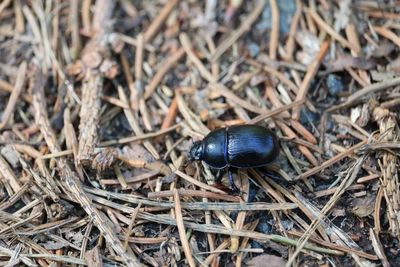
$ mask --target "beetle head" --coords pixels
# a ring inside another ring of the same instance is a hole
[[[201,160],[203,155],[203,148],[202,141],[196,141],[198,142],[194,142],[189,152],[188,157],[189,161]]]

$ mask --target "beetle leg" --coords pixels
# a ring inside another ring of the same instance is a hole
[[[229,183],[233,191],[237,193],[237,192],[241,192],[240,191],[235,184],[233,179],[233,175],[231,170],[229,168],[228,171],[228,177]]]
[[[210,168],[212,174],[213,174],[215,181],[215,183],[220,183],[221,180],[223,176],[224,172],[224,170],[222,169],[216,169]]]
[[[283,178],[273,173],[274,172],[266,171],[264,170],[262,173],[263,178],[269,177],[270,178],[277,181],[282,181],[283,179]]]

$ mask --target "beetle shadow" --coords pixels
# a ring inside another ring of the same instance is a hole
[[[285,179],[280,175],[272,170],[269,170],[264,167],[256,167],[258,168],[254,168],[262,177],[264,179],[268,178],[280,184],[287,186],[293,185],[297,182],[295,181],[289,181]]]

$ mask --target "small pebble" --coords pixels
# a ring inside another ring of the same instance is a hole
[[[12,167],[14,169],[20,166],[19,161],[18,155],[14,148],[10,145],[7,145],[2,148],[1,149],[1,154],[7,161]]]
[[[326,123],[326,131],[329,132],[333,131],[334,127],[335,127],[335,124],[332,118],[332,115],[329,113],[328,112]]]
[[[265,234],[269,234],[271,231],[271,226],[268,222],[264,222],[262,221],[257,225],[256,230],[257,231]]]
[[[259,46],[255,43],[254,42],[250,43],[247,47],[247,48],[250,54],[250,56],[254,58],[257,57],[260,51],[260,50]]]
[[[284,37],[290,30],[291,22],[296,10],[296,4],[294,0],[282,0],[277,2],[279,13],[279,28],[280,32]],[[261,31],[265,31],[271,29],[272,24],[271,17],[271,8],[269,2],[264,8],[261,18],[260,22],[256,26],[256,30]]]
[[[294,225],[293,221],[286,220],[282,220],[281,223],[284,228],[284,229],[289,230],[293,229]]]
[[[330,74],[328,77],[326,82],[328,90],[329,95],[333,96],[334,97],[338,96],[344,90],[344,86],[341,79],[338,75]]]
[[[314,123],[314,125],[318,125],[319,121],[319,115],[310,111],[306,108],[302,108],[301,110],[300,117],[300,121],[303,125],[307,126],[311,126],[310,122]]]
[[[261,248],[262,250],[263,246],[263,245],[256,241],[252,240],[250,242],[251,248],[255,249],[259,249]]]

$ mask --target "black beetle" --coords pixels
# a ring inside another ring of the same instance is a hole
[[[278,139],[274,133],[268,129],[264,127],[256,125],[240,125],[226,128],[221,128],[211,132],[201,141],[194,142],[189,152],[188,157],[190,161],[201,160],[214,169],[219,169],[232,167],[239,168],[244,168],[261,167],[273,161],[279,154],[279,144]],[[235,188],[232,179],[232,175],[228,171],[230,184]]]

